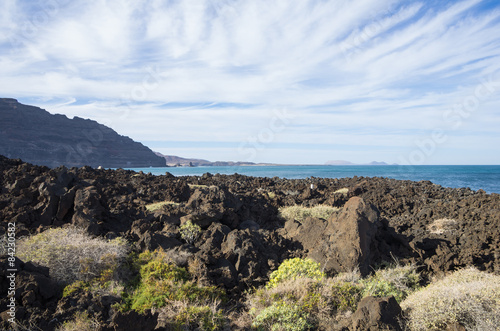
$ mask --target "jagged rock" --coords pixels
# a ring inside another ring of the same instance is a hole
[[[398,331],[402,330],[399,324],[399,319],[402,315],[402,311],[401,308],[393,296],[387,297],[373,297],[369,296],[362,299],[359,303],[356,311],[351,318],[352,324],[351,331],[374,331],[383,330]]]
[[[289,236],[301,243],[308,252],[308,256],[320,263],[327,272],[345,272],[353,270],[358,267],[363,275],[369,274],[372,258],[376,253],[373,246],[380,224],[376,208],[358,197],[353,197],[346,204],[341,212],[327,220],[312,218],[307,218],[302,224],[293,220],[286,222],[285,228]]]

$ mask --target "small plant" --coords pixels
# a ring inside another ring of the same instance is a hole
[[[18,257],[25,261],[32,261],[44,266],[49,267],[51,277],[64,284],[68,284],[78,280],[88,281],[96,277],[100,276],[103,271],[110,268],[115,269],[125,258],[128,251],[128,247],[126,241],[121,238],[117,238],[113,240],[107,240],[100,238],[94,238],[87,234],[85,230],[74,227],[68,227],[66,228],[54,228],[30,237],[20,240],[18,244]]]
[[[377,296],[381,297],[386,296],[394,296],[398,303],[408,296],[412,292],[419,288],[420,277],[416,270],[415,266],[411,265],[402,266],[397,264],[384,269],[379,269],[371,276],[361,281],[363,288],[363,297],[368,296]]]
[[[259,330],[285,331],[286,330],[297,331],[310,330],[313,326],[308,321],[309,315],[300,308],[300,307],[283,303],[277,302],[271,305],[260,312],[253,320],[252,327],[256,328]]]
[[[181,204],[176,202],[170,201],[161,201],[163,202],[158,202],[146,205],[146,209],[151,212],[153,212],[161,209],[165,206],[169,206],[167,205],[174,206],[178,206]]]
[[[191,219],[187,221],[181,225],[180,230],[181,236],[187,243],[192,244],[197,240],[201,233],[201,229],[199,225],[191,223]]]
[[[274,287],[281,282],[285,280],[294,280],[298,278],[306,278],[321,279],[325,277],[325,275],[320,268],[320,264],[308,258],[303,259],[299,258],[292,258],[284,261],[279,267],[279,268],[271,273],[270,278],[266,286],[267,288]]]
[[[309,217],[327,219],[339,212],[340,208],[323,205],[320,205],[312,207],[304,207],[295,205],[295,206],[283,207],[279,209],[279,216],[287,220],[292,220],[303,221]]]
[[[409,329],[413,331],[428,330],[444,330],[449,325],[458,323],[464,326],[466,330],[497,330],[500,323],[500,276],[472,268],[457,271],[409,295],[400,305],[407,317]]]

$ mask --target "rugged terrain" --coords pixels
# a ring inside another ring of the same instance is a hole
[[[257,178],[238,175],[212,175],[177,177],[168,174],[161,176],[122,170],[98,170],[90,167],[49,169],[0,156],[0,234],[7,233],[7,222],[16,222],[16,238],[71,224],[85,228],[88,233],[106,238],[125,237],[137,251],[161,247],[181,265],[185,265],[190,258],[197,258],[204,265],[209,282],[226,290],[236,308],[245,290],[262,285],[283,260],[293,257],[310,257],[321,264],[329,275],[359,267],[362,274],[369,274],[380,262],[398,259],[403,263],[414,261],[425,278],[468,266],[475,266],[481,270],[500,273],[500,195],[465,189],[444,188],[427,181],[417,182],[361,177],[337,179],[310,178],[299,180],[289,180],[277,178]],[[46,268],[20,261],[16,297],[19,309],[17,318],[27,325],[32,324],[49,331],[69,317],[67,311],[88,310],[96,313],[107,330],[133,330],[133,322],[156,326],[157,315],[148,312],[144,315],[119,313],[111,307],[117,298],[84,296],[70,300],[62,297]],[[279,207],[296,205],[313,206],[319,204],[340,207],[340,211],[328,219],[313,218],[286,221],[278,216]],[[8,280],[5,276],[6,262],[4,257],[1,262],[0,311],[4,329],[9,327],[6,313]],[[179,232],[179,226],[188,220],[202,227],[202,234],[192,245],[185,242]],[[145,206],[162,201],[172,202],[155,211],[149,211]]]
[[[53,115],[46,111],[37,107],[21,104],[16,99],[0,98],[0,154],[13,158],[18,158],[34,164],[55,167],[63,165],[71,167],[87,165],[95,167],[102,166],[107,168],[148,167],[165,167],[165,159],[156,155],[147,147],[127,137],[120,135],[110,128],[91,120],[77,117],[70,119],[63,115]]]

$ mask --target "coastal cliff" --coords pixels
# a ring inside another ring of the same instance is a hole
[[[52,167],[64,166],[71,167],[89,166],[94,167],[100,166],[110,168],[164,167],[166,163],[164,159],[156,155],[147,147],[125,136],[120,135],[110,128],[91,120],[77,117],[70,119],[63,115],[54,115],[40,108],[21,104],[16,99],[0,98],[0,154],[12,158],[18,158],[30,163]]]

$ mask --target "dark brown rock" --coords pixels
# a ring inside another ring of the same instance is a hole
[[[372,296],[364,298],[359,302],[357,310],[351,317],[352,323],[351,331],[372,331],[385,330],[398,331],[402,330],[399,324],[399,319],[402,315],[402,311],[401,308],[393,296],[387,297],[370,297]]]

